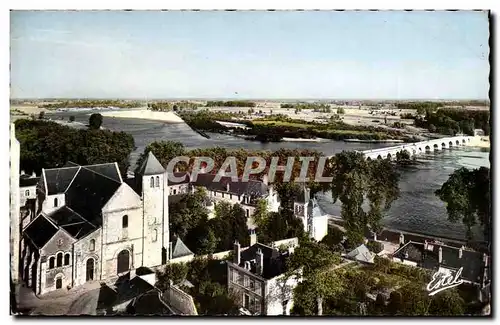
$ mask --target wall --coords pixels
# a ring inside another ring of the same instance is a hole
[[[45,265],[40,269],[45,271],[39,275],[45,279],[41,282],[45,284],[40,290],[45,293],[56,290],[56,281],[58,278],[62,278],[62,285],[61,289],[67,289],[68,286],[73,286],[73,244],[75,240],[65,232],[60,229],[47,243],[40,251],[41,253],[41,263]],[[57,255],[62,252],[62,265],[58,267],[57,264]],[[69,264],[65,266],[65,255],[70,254]],[[50,268],[50,262],[51,257],[54,257],[54,268]]]
[[[90,257],[94,259],[94,280],[101,280],[101,266],[102,232],[101,228],[100,228],[83,238],[74,244],[74,253],[75,259],[73,271],[75,280],[75,286],[84,284],[86,282],[87,274],[87,261]],[[95,247],[94,251],[90,251],[90,241],[95,239]]]
[[[64,206],[65,206],[65,193],[60,193],[62,194],[58,194],[48,195],[42,204],[42,210],[45,214],[49,214],[55,211]],[[57,206],[58,207],[54,206],[55,200],[57,198]]]
[[[28,199],[36,199],[36,185],[32,186],[29,186],[21,188],[20,188],[19,192],[20,200],[20,206],[25,206]]]
[[[19,142],[15,137],[15,127],[12,122],[10,125],[10,256],[11,254],[10,265],[12,279],[16,284],[19,280],[20,247],[19,245],[20,241],[20,199],[19,195],[20,155],[20,146]]]

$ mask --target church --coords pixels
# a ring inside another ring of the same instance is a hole
[[[169,234],[169,200],[175,201],[198,186],[206,188],[208,193],[207,208],[212,211],[217,202],[224,201],[241,204],[247,215],[249,231],[255,230],[251,219],[258,199],[266,199],[269,211],[278,211],[280,205],[277,194],[266,181],[233,182],[224,176],[221,182],[213,182],[214,174],[200,174],[197,180],[193,181],[188,173],[182,182],[170,182],[166,171],[151,151],[133,177],[124,180],[116,163],[110,163],[82,166],[69,162],[61,168],[43,169],[39,177],[24,175],[19,170],[20,147],[11,125],[11,269],[14,282],[23,281],[39,295],[58,289],[75,287],[90,281],[112,279],[140,267],[153,268],[167,263],[170,259],[178,257],[182,252],[176,252],[178,247],[185,247],[181,240]],[[315,239],[319,241],[326,235],[328,216],[322,212],[314,199],[310,199],[307,191],[295,203],[295,215],[303,221],[305,230]]]

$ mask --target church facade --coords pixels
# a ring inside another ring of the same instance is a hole
[[[135,189],[122,180],[117,163],[82,166],[69,163],[66,167],[43,170],[37,188],[36,212],[33,219],[23,228],[22,235],[24,240],[20,258],[23,280],[40,295],[57,289],[73,287],[89,281],[107,279],[117,277],[139,267],[153,267],[165,264],[169,257],[170,240],[168,227],[169,223],[168,210],[168,188],[166,172],[156,158],[150,153],[135,176]]]

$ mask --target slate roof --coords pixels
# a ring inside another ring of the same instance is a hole
[[[122,180],[117,163],[110,163],[106,164],[101,164],[95,165],[83,166],[81,167],[92,171],[101,175],[105,176],[118,182],[121,182]]]
[[[96,173],[86,168],[81,168],[72,183],[66,192],[66,205],[81,216],[94,225],[98,226],[102,225],[102,209],[104,206],[114,194],[121,184],[120,182]]]
[[[151,151],[149,151],[146,158],[143,162],[138,171],[139,176],[140,175],[152,175],[161,174],[165,173],[165,169],[163,167]]]
[[[172,185],[185,184],[190,182],[190,177],[189,173],[185,172],[175,172],[172,174],[176,177],[183,177],[183,180],[181,181],[174,181],[170,179],[170,176],[168,179],[168,185]]]
[[[421,267],[436,270],[440,267],[450,268],[456,270],[462,267],[462,279],[476,283],[480,282],[484,269],[483,254],[465,249],[462,249],[462,258],[459,258],[459,252],[460,248],[433,243],[429,243],[429,246],[432,246],[432,250],[424,250],[424,244],[410,241],[394,252],[393,257],[394,257],[415,262]],[[442,250],[442,262],[439,264],[439,250],[440,246]]]
[[[43,171],[44,175],[43,179],[44,179],[47,191],[46,195],[51,195],[60,193],[64,193],[78,172],[81,167],[63,167],[65,168],[45,169]],[[45,188],[42,189],[45,191]]]
[[[250,262],[250,272],[256,273],[256,264],[255,262],[257,250],[260,249],[263,254],[263,272],[261,276],[266,279],[271,279],[285,272],[286,270],[286,261],[289,256],[289,252],[282,253],[275,249],[260,243],[256,243],[240,253],[240,262],[239,266],[244,268],[246,261]]]
[[[160,297],[161,293],[155,289],[141,295],[134,299],[132,303],[132,309],[134,314],[139,315],[174,315],[173,311],[164,303],[161,301]]]
[[[40,177],[33,177],[26,175],[22,175],[19,180],[19,184],[20,188],[27,187],[36,186],[40,179]],[[28,177],[23,177],[23,176],[27,176]]]
[[[91,224],[82,217],[77,213],[66,206],[64,206],[47,216],[53,223],[67,231],[70,235],[77,239],[81,238],[85,236],[97,228]]]
[[[376,255],[371,253],[367,247],[363,244],[362,244],[347,254],[347,257],[362,262],[369,263],[373,263],[373,261],[375,256]]]
[[[58,230],[58,228],[54,225],[42,215],[39,215],[23,232],[28,238],[34,244],[36,248],[40,249],[55,235]]]
[[[240,178],[238,182],[232,182],[231,177],[227,176],[222,176],[219,182],[214,182],[214,178],[216,177],[216,174],[210,174],[207,173],[203,174],[198,174],[196,181],[192,183],[196,186],[201,186],[205,187],[209,190],[213,191],[226,192],[230,194],[237,195],[246,195],[257,198],[260,198],[268,194],[268,186],[263,183],[262,181],[250,180],[247,182],[242,182]],[[227,186],[229,183],[229,191]]]
[[[172,247],[172,258],[176,258],[194,254],[182,241],[181,239],[176,236],[174,236],[174,238],[171,243]]]

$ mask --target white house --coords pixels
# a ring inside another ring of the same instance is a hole
[[[282,252],[275,248],[264,245],[259,243],[255,243],[255,237],[251,241],[251,246],[242,251],[240,244],[237,241],[234,246],[234,257],[233,261],[227,263],[228,281],[228,288],[237,298],[236,303],[241,307],[249,314],[254,315],[280,315],[284,314],[289,315],[293,305],[293,290],[302,279],[300,270],[297,271],[298,276],[286,276],[286,261],[293,252],[294,246],[290,247],[288,251]]]

